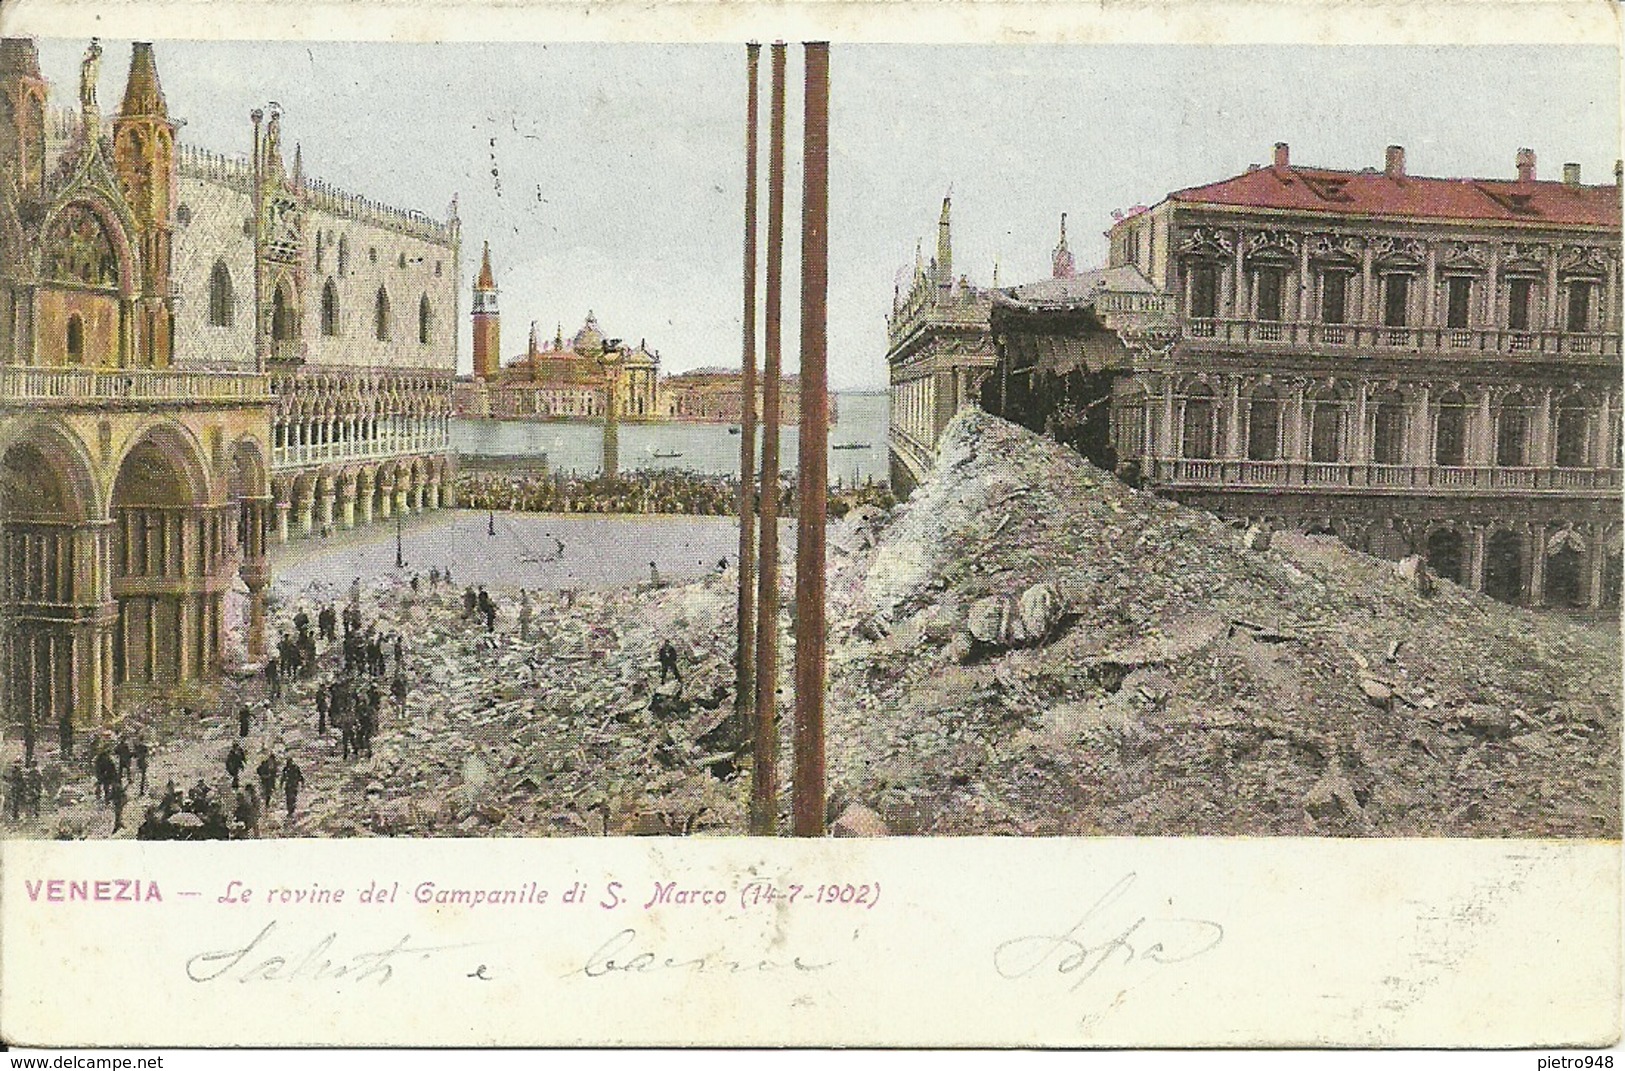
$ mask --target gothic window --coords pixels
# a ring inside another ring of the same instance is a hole
[[[184,203],[178,206],[176,216],[178,225],[184,228],[190,224],[192,216],[190,206]]]
[[[1520,467],[1529,464],[1528,443],[1530,424],[1528,405],[1521,393],[1514,393],[1503,400],[1496,426],[1496,464],[1505,467]]]
[[[83,323],[81,317],[76,313],[69,316],[66,331],[66,350],[69,363],[82,363],[84,356]]]
[[[1268,387],[1261,387],[1253,392],[1248,412],[1248,460],[1263,461],[1277,460],[1280,456],[1280,404],[1274,390]]]
[[[375,300],[375,337],[381,341],[388,341],[391,335],[390,314],[390,305],[388,296],[384,287],[380,286],[377,292]]]
[[[1574,468],[1583,467],[1586,463],[1586,446],[1588,414],[1583,397],[1572,395],[1563,400],[1558,408],[1556,435],[1555,462],[1558,467]]]
[[[69,205],[53,221],[45,238],[44,275],[49,279],[71,282],[97,288],[112,289],[119,285],[119,259],[112,240],[99,215],[88,205],[80,202]]]
[[[336,286],[333,279],[329,278],[324,285],[321,302],[321,330],[323,335],[329,337],[336,337],[339,333],[339,301]]]
[[[1396,273],[1383,276],[1384,296],[1383,325],[1391,327],[1405,327],[1407,320],[1407,307],[1410,276]]]
[[[1264,267],[1256,272],[1255,284],[1257,289],[1257,319],[1264,321],[1281,321],[1283,311],[1283,270],[1275,267]]]
[[[1214,318],[1218,314],[1218,265],[1206,262],[1197,262],[1191,266],[1191,316],[1198,318]]]
[[[223,260],[216,260],[210,275],[209,304],[209,325],[214,326],[230,326],[233,321],[234,304],[232,280],[228,269]]]
[[[1467,328],[1469,320],[1469,313],[1472,285],[1472,280],[1465,276],[1450,276],[1447,281],[1447,313],[1446,326],[1450,328]]]
[[[324,252],[324,244],[322,232],[318,231],[315,236],[314,249],[314,271],[319,274],[323,270]]]
[[[1311,417],[1311,442],[1310,461],[1318,463],[1334,463],[1342,460],[1345,423],[1345,403],[1340,390],[1333,389],[1321,397],[1314,400]]]
[[[1186,458],[1208,459],[1214,456],[1216,409],[1211,389],[1203,384],[1196,384],[1190,390],[1184,403],[1182,456]]]
[[[1402,397],[1394,390],[1377,394],[1372,400],[1372,461],[1377,464],[1393,465],[1402,463],[1404,428],[1404,409]]]
[[[443,267],[443,261],[437,260],[435,264],[435,277],[442,277]]]
[[[398,256],[398,268],[403,270],[406,266],[406,259],[403,251]]]
[[[1513,330],[1522,331],[1529,329],[1533,281],[1526,278],[1515,278],[1509,281],[1508,298],[1508,327]]]
[[[1322,275],[1321,320],[1327,324],[1342,324],[1346,322],[1346,301],[1349,273],[1341,271],[1327,271]]]
[[[1435,464],[1447,467],[1458,467],[1465,464],[1466,431],[1468,411],[1467,401],[1460,392],[1449,392],[1439,399],[1434,454]]]
[[[272,309],[272,336],[274,340],[281,341],[291,340],[294,336],[294,321],[292,304],[284,287],[278,286],[273,294]]]
[[[427,346],[431,341],[431,308],[429,300],[426,295],[421,296],[418,313],[419,329],[419,343]]]
[[[341,277],[348,273],[348,249],[347,238],[341,235],[338,241],[337,260],[337,275]]]
[[[1567,330],[1571,332],[1584,332],[1589,330],[1592,283],[1582,280],[1570,281],[1568,292]]]
[[[376,247],[369,247],[369,262],[376,265],[378,258],[378,252]]]

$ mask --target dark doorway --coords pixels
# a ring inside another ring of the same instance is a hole
[[[1519,603],[1523,598],[1523,571],[1522,566],[1523,538],[1515,532],[1501,531],[1488,540],[1486,547],[1484,577],[1484,592],[1492,597],[1508,603]]]
[[[1428,567],[1438,576],[1460,584],[1464,582],[1464,541],[1461,533],[1451,529],[1438,529],[1427,538],[1426,555]]]

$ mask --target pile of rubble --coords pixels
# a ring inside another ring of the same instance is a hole
[[[1352,552],[1333,539],[1232,528],[1217,518],[1129,488],[1064,447],[974,411],[948,428],[934,476],[891,516],[859,510],[832,532],[829,763],[833,812],[893,833],[1490,835],[1615,836],[1619,835],[1621,648],[1615,627],[1515,609],[1431,577],[1414,560],[1398,565]]]
[[[411,692],[404,717],[385,718],[372,758],[343,768],[337,777],[313,779],[306,823],[329,835],[545,835],[691,832],[743,827],[744,789],[724,779],[739,743],[731,731],[732,634],[720,621],[733,607],[731,576],[672,587],[532,594],[528,638],[521,636],[517,593],[497,591],[500,610],[495,631],[462,617],[457,591],[415,596],[393,580],[369,599],[379,628],[407,636]],[[678,649],[683,682],[660,682],[659,649],[668,640]],[[313,711],[301,693],[292,702]]]

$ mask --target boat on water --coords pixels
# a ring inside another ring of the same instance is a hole
[[[733,435],[737,435],[741,434],[741,427],[737,425],[732,425],[728,427],[728,434]]]
[[[665,459],[671,459],[683,457],[683,453],[678,451],[662,450],[652,450],[651,454],[654,458]]]
[[[853,442],[832,444],[831,449],[836,450],[848,450],[869,449],[871,444],[867,443]]]

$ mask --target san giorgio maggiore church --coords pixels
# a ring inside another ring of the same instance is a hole
[[[179,143],[151,44],[134,44],[122,103],[105,115],[96,94],[102,48],[92,41],[80,70],[77,109],[58,107],[31,39],[0,40],[0,680],[6,720],[52,734],[66,717],[79,726],[101,724],[143,703],[206,699],[228,664],[257,662],[264,654],[268,543],[450,506],[449,411],[457,354],[459,229],[454,200],[444,221],[346,193],[306,175],[298,146],[289,151],[276,111],[243,117],[247,156],[227,156]],[[228,651],[228,599],[242,601],[244,643]]]

